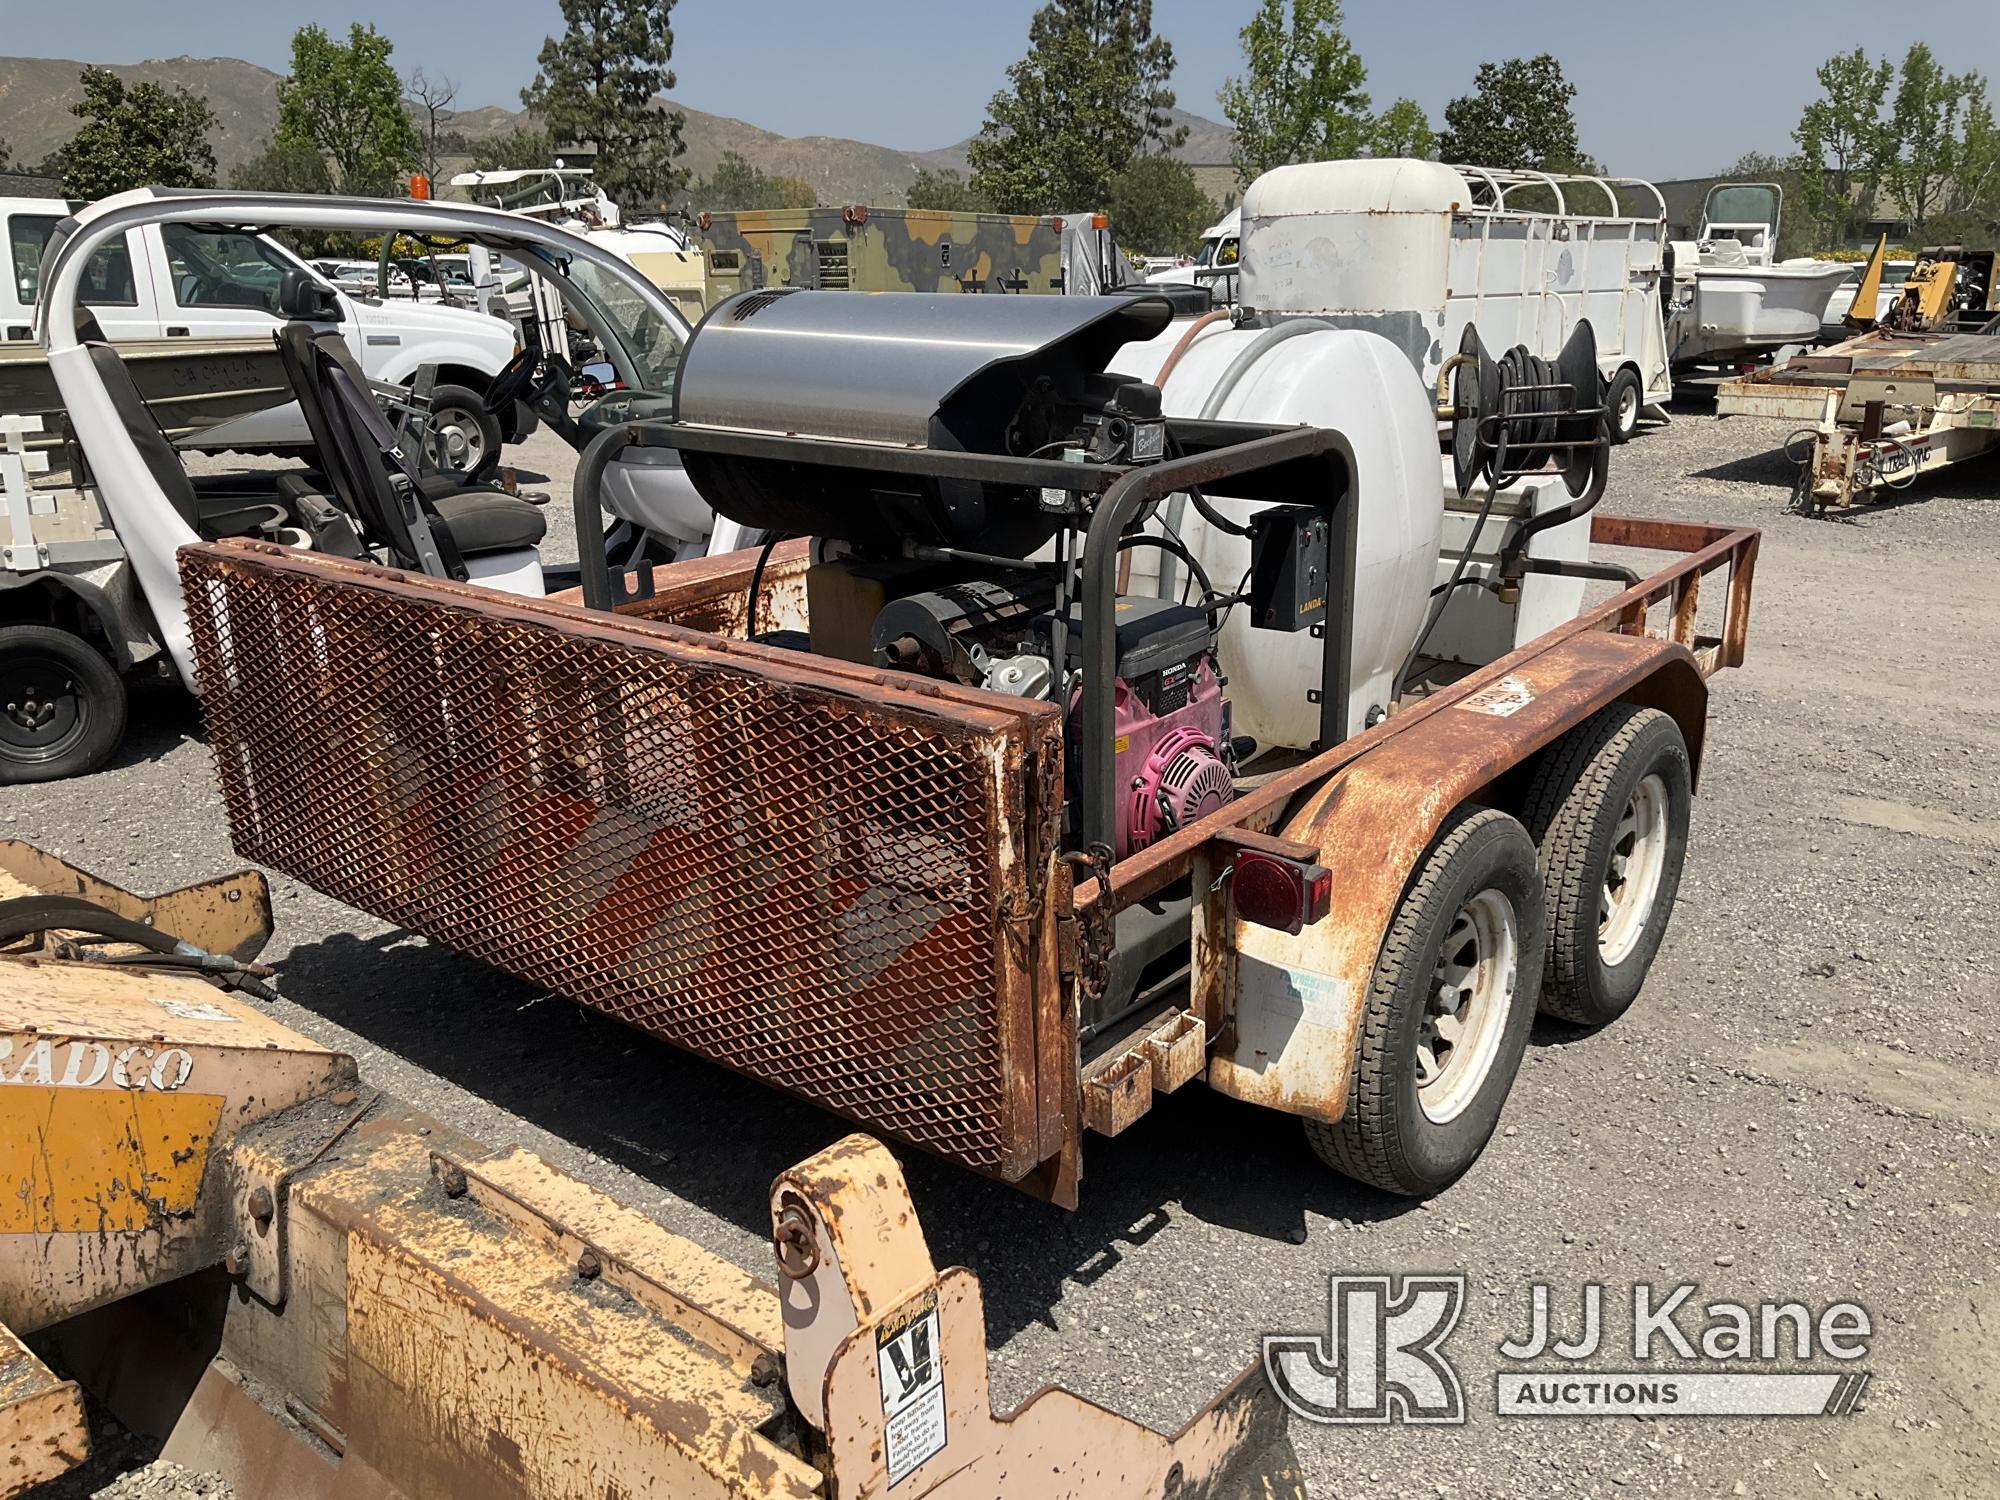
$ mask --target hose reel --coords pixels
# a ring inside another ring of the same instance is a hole
[[[1481,480],[1497,491],[1554,464],[1572,497],[1601,492],[1608,473],[1609,419],[1592,326],[1579,322],[1554,361],[1544,359],[1518,344],[1495,361],[1472,324],[1465,326],[1458,353],[1446,361],[1437,378],[1440,416],[1450,420],[1454,479],[1461,499]]]

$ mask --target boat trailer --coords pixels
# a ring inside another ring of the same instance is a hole
[[[351,1058],[285,1028],[253,1001],[270,972],[253,961],[272,931],[264,877],[248,872],[143,900],[21,843],[0,842],[0,1500],[12,1500],[84,1461],[90,1433],[81,1386],[185,1468],[222,1474],[242,1500],[384,1500],[721,1496],[837,1500],[866,1496],[1303,1496],[1278,1399],[1255,1367],[1171,1439],[1061,1389],[1047,1389],[1004,1418],[990,1407],[981,1285],[968,1269],[935,1267],[896,1160],[880,1144],[852,1135],[779,1176],[769,1195],[776,1284],[749,1273],[523,1149],[483,1146],[367,1083]]]

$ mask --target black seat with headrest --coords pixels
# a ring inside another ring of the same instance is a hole
[[[294,321],[277,334],[283,361],[320,455],[321,466],[341,500],[357,516],[378,545],[386,547],[400,566],[422,568],[422,548],[413,532],[398,485],[412,498],[449,573],[458,576],[464,556],[532,547],[541,541],[547,525],[537,507],[490,487],[464,485],[452,476],[424,475],[405,450],[376,403],[367,380],[340,335]]]
[[[119,419],[158,488],[183,522],[204,539],[256,534],[284,521],[284,511],[279,506],[258,504],[253,497],[231,496],[218,502],[205,501],[190,478],[173,443],[163,431],[114,346],[106,340],[93,315],[79,305],[76,321],[78,334]]]

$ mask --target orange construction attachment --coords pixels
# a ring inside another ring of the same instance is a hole
[[[991,1410],[980,1285],[968,1270],[934,1266],[897,1162],[884,1146],[852,1135],[781,1176],[770,1194],[776,1286],[520,1149],[489,1149],[359,1081],[352,1061],[289,1031],[256,1006],[188,972],[34,957],[0,963],[0,1288],[0,1500],[72,1468],[88,1451],[80,1383],[177,1463],[226,1477],[241,1500],[599,1500],[606,1495],[753,1500],[857,1500],[863,1496],[1129,1500],[1172,1494],[1285,1500],[1302,1494],[1278,1398],[1254,1367],[1180,1433],[1170,1438],[1063,1391],[1045,1391],[1009,1417]]]

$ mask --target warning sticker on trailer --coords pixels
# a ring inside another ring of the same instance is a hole
[[[892,1487],[945,1447],[947,1439],[946,1405],[942,1372],[938,1298],[935,1288],[906,1304],[877,1327],[877,1342],[888,1479]]]
[[[1507,675],[1495,683],[1454,705],[1462,709],[1501,718],[1511,717],[1534,700],[1535,692],[1530,684],[1519,676]]]

